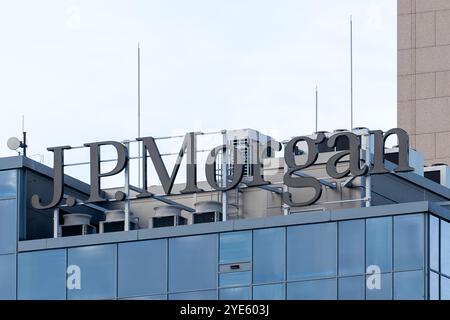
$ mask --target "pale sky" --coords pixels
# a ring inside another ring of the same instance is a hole
[[[0,156],[16,155],[5,146],[8,137],[21,135],[21,116],[25,115],[25,127],[29,137],[28,155],[42,154],[46,164],[52,164],[52,154],[46,151],[47,146],[80,145],[87,142],[131,139],[137,137],[137,43],[141,46],[141,82],[142,136],[163,136],[193,131],[208,131],[222,129],[254,128],[281,140],[314,132],[315,85],[319,86],[319,130],[350,128],[350,88],[349,17],[353,15],[354,31],[354,126],[364,126],[374,129],[388,129],[396,126],[396,1],[392,0],[200,0],[84,1],[15,0],[0,2],[0,106],[2,113],[0,128]]]

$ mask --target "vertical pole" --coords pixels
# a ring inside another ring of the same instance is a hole
[[[127,163],[125,169],[125,192],[126,196],[124,208],[125,217],[124,220],[124,231],[129,231],[130,219],[130,199],[129,201],[130,195],[130,176],[129,178],[130,161],[127,161]],[[126,150],[126,156],[128,159],[129,151],[129,141],[125,141],[124,143]]]
[[[141,119],[140,102],[140,46],[138,42],[138,107],[137,114],[138,112],[137,130],[138,138],[142,137],[141,136],[141,127],[140,129],[141,124],[140,117]],[[139,144],[142,142],[138,142],[138,187],[141,187],[141,177],[140,173],[141,163],[141,148],[139,148]]]
[[[365,176],[365,207],[370,207],[371,205],[371,175],[369,174],[371,163],[371,135],[369,130],[367,129],[365,134],[362,137],[363,141],[363,148],[365,156],[365,162],[368,167],[368,171]]]
[[[316,85],[315,96],[315,103],[316,101],[315,106],[315,131],[317,134],[318,130],[318,88]]]
[[[351,98],[350,96],[351,102],[351,123],[350,130],[354,129],[353,128],[353,29],[352,16],[350,16],[350,90]]]
[[[224,151],[222,154],[221,173],[222,177],[221,182],[223,188],[227,185],[228,170],[227,169],[227,152]],[[227,193],[226,191],[222,191],[222,220],[225,221],[227,220],[227,214],[228,204]],[[227,138],[227,134],[226,130],[222,130],[223,144],[226,147],[228,143]]]
[[[289,215],[290,213],[290,206],[283,202],[282,206],[283,210],[283,214],[285,215]],[[283,170],[285,175],[288,171],[288,167],[286,163],[284,161],[283,164]],[[284,193],[289,191],[287,186],[284,183],[282,188]]]
[[[53,238],[58,238],[59,222],[59,209],[57,206],[53,211]]]

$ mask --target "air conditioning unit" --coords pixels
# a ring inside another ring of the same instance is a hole
[[[222,219],[222,204],[217,201],[201,201],[194,204],[196,210],[193,214],[193,224],[206,223],[221,221]]]
[[[438,163],[431,166],[427,167],[424,168],[424,177],[429,179],[448,188],[450,187],[450,172],[449,168],[446,164],[442,164]]]
[[[120,231],[124,231],[125,227],[125,214],[124,210],[110,210],[105,212],[106,217],[104,221],[99,222],[99,229],[100,233],[116,232]],[[129,223],[129,230],[133,230],[138,229],[138,218],[134,217],[130,212]]]
[[[149,222],[149,226],[152,226],[153,228],[166,227],[182,225],[187,225],[187,219],[181,216],[181,208],[177,206],[171,205],[167,205],[165,206],[155,207],[155,217],[152,217]]]
[[[91,216],[87,214],[77,213],[67,214],[63,215],[64,223],[63,225],[59,226],[59,235],[62,237],[82,235],[91,234],[96,233],[96,228],[90,224]]]

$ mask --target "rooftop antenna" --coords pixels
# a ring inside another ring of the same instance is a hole
[[[315,131],[317,134],[318,130],[318,88],[316,84],[315,93]]]
[[[140,44],[138,41],[138,50],[137,54],[138,64],[138,89],[137,96],[138,94],[137,105],[137,118],[138,116],[137,123],[137,130],[138,138],[142,137],[141,136],[141,120],[140,99]],[[138,147],[138,187],[142,186],[141,185],[140,180],[141,182],[140,166],[141,168],[141,149],[142,148]]]
[[[352,15],[350,15],[350,97],[351,117],[351,124],[350,129],[353,129],[353,28]]]

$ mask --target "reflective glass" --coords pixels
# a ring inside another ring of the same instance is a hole
[[[447,222],[441,219],[441,273],[443,273],[449,276],[450,276],[450,223]]]
[[[218,259],[217,254],[217,234],[211,234],[209,235],[202,235],[185,237],[181,237],[169,239],[169,288],[170,292],[186,291],[190,291],[206,289],[217,289],[217,273],[218,267],[217,263]]]
[[[119,244],[118,251],[118,285],[119,297],[136,296],[141,296],[153,294],[158,294],[167,292],[167,279],[166,275],[167,265],[167,240],[163,239],[159,240],[139,241]]]
[[[340,300],[365,300],[365,278],[362,274],[361,276],[345,277],[339,278],[338,283],[338,288],[339,292],[338,295]]]
[[[439,220],[436,216],[430,215],[430,230],[429,234],[430,240],[430,268],[435,269],[433,270],[439,271]]]
[[[339,222],[339,275],[365,274],[365,220],[352,220],[350,221],[345,221]]]
[[[17,191],[17,171],[15,170],[6,170],[4,171],[0,171],[0,197],[16,197]]]
[[[424,275],[423,271],[410,271],[408,272],[400,272],[394,273],[394,300],[424,300]]]
[[[336,275],[337,263],[337,254],[336,223],[322,223],[302,226],[288,227],[287,232],[287,277],[289,281],[303,279],[330,276]]]
[[[244,262],[251,261],[252,253],[252,235],[251,231],[244,231],[242,232],[232,232],[224,233],[220,234],[220,264],[228,263],[239,262]]]
[[[253,279],[254,283],[262,283],[283,281],[285,278],[285,228],[273,228],[269,229],[265,229],[255,230],[253,234],[254,239],[253,274]]]
[[[170,294],[169,296],[169,300],[217,300],[217,291],[215,290],[208,290],[204,291],[196,291],[192,292],[180,293]]]
[[[251,282],[251,274],[250,270],[245,272],[235,272],[221,273],[219,277],[219,282],[221,287],[249,285]]]
[[[5,254],[12,253],[16,252],[17,234],[17,199],[12,199],[10,200],[0,200],[0,254]]]
[[[0,255],[0,300],[12,300],[16,299],[16,254],[10,254],[8,255]]]
[[[117,268],[117,244],[104,245],[81,247],[68,249],[68,269],[73,266],[81,271],[81,288],[77,289],[75,285],[72,289],[68,288],[67,293],[68,299],[110,299],[115,298],[116,294]],[[68,279],[77,275],[76,269],[72,269],[75,271],[72,274],[68,275]]]
[[[400,271],[403,270],[407,270],[422,269],[424,262],[424,216],[420,213],[415,215],[403,215],[394,217],[394,270]]]
[[[336,279],[325,279],[319,280],[287,283],[287,300],[335,300],[337,297],[337,292]]]
[[[440,276],[441,295],[441,300],[450,300],[450,279],[446,277],[442,276]]]
[[[149,296],[133,297],[123,298],[120,300],[167,300],[167,295],[163,294],[159,295],[153,295]]]
[[[384,217],[382,218],[372,218],[366,220],[366,262],[367,266],[376,265],[382,270],[380,272],[391,271],[392,267],[392,217]]]
[[[220,289],[220,300],[249,300],[250,298],[250,288],[248,287],[239,287],[235,288],[232,288]]]
[[[50,250],[20,253],[18,257],[18,298],[24,300],[62,300],[66,299],[66,249],[58,249],[56,250]]]
[[[254,286],[253,289],[253,300],[285,300],[284,296],[285,288],[284,284],[271,284],[269,285],[264,285]]]
[[[434,272],[430,272],[430,300],[439,300],[439,276],[438,274]]]
[[[391,272],[386,274],[374,274],[366,276],[366,300],[388,300],[392,299],[392,276]],[[372,285],[375,283],[379,284],[381,285]],[[372,281],[375,276],[376,280]],[[370,283],[371,285],[367,285]]]

